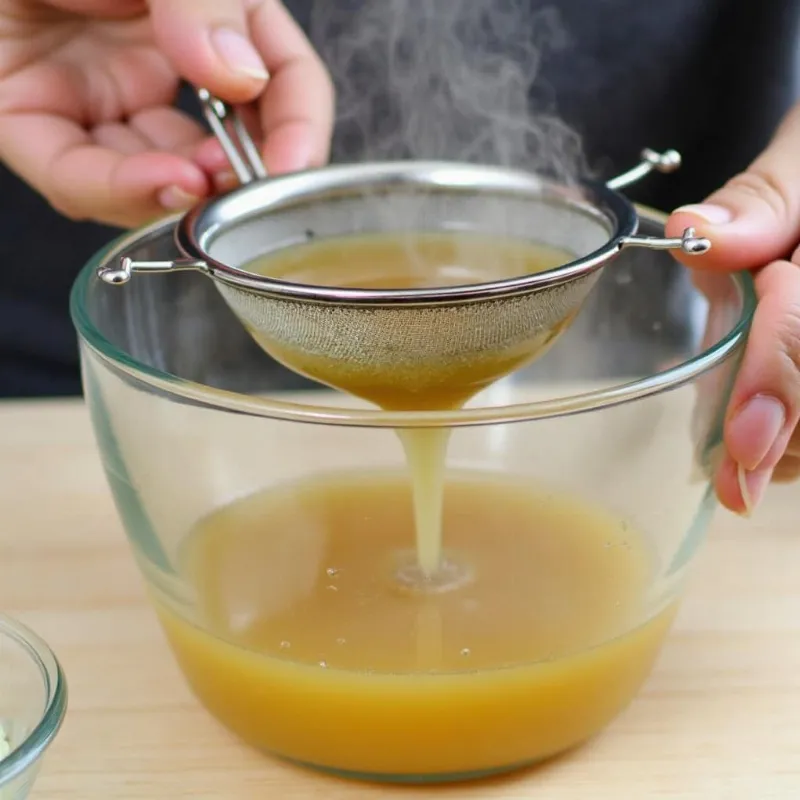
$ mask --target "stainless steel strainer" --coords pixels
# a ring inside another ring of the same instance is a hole
[[[617,191],[654,171],[669,172],[679,167],[681,158],[674,150],[660,154],[646,149],[639,165],[605,184],[588,182],[569,187],[529,172],[463,163],[410,161],[337,165],[268,179],[257,150],[239,119],[227,105],[199,89],[205,114],[243,186],[196,206],[183,217],[176,228],[177,246],[186,258],[165,262],[136,262],[124,257],[118,266],[99,269],[99,277],[107,283],[124,284],[136,272],[196,270],[212,278],[233,311],[264,348],[281,360],[290,353],[295,366],[316,359],[349,366],[352,380],[359,384],[391,370],[400,382],[406,372],[438,374],[485,355],[522,351],[574,317],[605,266],[626,246],[679,250],[691,254],[706,252],[711,244],[688,229],[676,239],[636,236],[639,220],[632,203]],[[381,231],[447,231],[466,231],[513,237],[568,251],[576,257],[567,264],[544,272],[487,283],[408,290],[380,290],[306,285],[258,275],[245,267],[256,258],[318,238]]]

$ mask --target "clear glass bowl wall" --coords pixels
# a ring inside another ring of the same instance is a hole
[[[425,424],[454,425],[447,468],[474,468],[525,477],[598,503],[647,537],[656,564],[647,616],[676,599],[716,504],[709,476],[720,447],[722,420],[755,303],[749,276],[693,275],[666,253],[636,249],[623,252],[602,274],[576,322],[540,361],[491,387],[460,412],[429,416]],[[71,309],[80,336],[86,395],[107,477],[133,551],[151,591],[189,621],[197,618],[192,589],[176,562],[181,541],[194,524],[212,510],[253,492],[322,473],[404,467],[403,452],[390,419],[365,405],[296,375],[268,357],[249,337],[208,278],[191,272],[139,277],[123,288],[104,285],[94,274],[107,252],[85,267],[74,289]],[[176,257],[171,219],[131,239],[114,254],[157,260]],[[642,235],[663,235],[663,216],[642,209]],[[398,420],[405,426],[423,424],[412,413]]]

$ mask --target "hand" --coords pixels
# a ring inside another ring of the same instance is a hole
[[[693,226],[714,245],[707,255],[683,259],[687,266],[713,270],[754,270],[758,303],[748,343],[727,413],[724,434],[726,453],[716,476],[716,491],[721,502],[732,511],[743,512],[746,505],[739,488],[738,474],[740,465],[744,469],[750,498],[755,505],[762,497],[771,480],[790,481],[800,475],[800,277],[800,105],[789,114],[765,152],[747,170],[699,205],[682,207],[674,212],[667,226],[667,235],[678,236],[685,227]]]
[[[229,169],[219,145],[202,126],[172,107],[181,78],[236,104],[258,100],[259,127],[267,133],[262,148],[268,171],[278,173],[325,163],[333,118],[333,92],[326,71],[303,34],[279,0],[0,0],[0,159],[37,190],[60,212],[73,219],[89,219],[126,227],[139,225],[166,212],[186,208],[215,190],[215,176]]]

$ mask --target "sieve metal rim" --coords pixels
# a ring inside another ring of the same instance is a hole
[[[117,266],[105,265],[98,270],[98,277],[110,284],[125,284],[135,272],[163,272],[194,269],[223,284],[267,298],[302,303],[348,306],[354,308],[435,306],[447,303],[466,303],[533,294],[588,276],[611,261],[626,245],[668,250],[679,249],[690,256],[706,252],[711,246],[710,240],[696,236],[693,228],[687,228],[679,238],[637,236],[639,219],[632,203],[616,190],[636,182],[653,171],[670,172],[680,167],[681,157],[674,149],[661,153],[645,148],[639,165],[605,183],[584,180],[569,186],[549,180],[541,174],[503,167],[444,161],[397,161],[334,165],[268,178],[254,146],[238,118],[234,117],[238,138],[248,161],[234,154],[234,142],[220,132],[221,120],[232,116],[225,105],[208,101],[207,111],[243,185],[200,203],[177,221],[175,242],[183,257],[170,261],[135,261],[123,256]],[[610,236],[603,246],[560,267],[524,276],[480,284],[414,289],[368,289],[300,284],[256,274],[223,263],[211,256],[208,245],[229,225],[286,208],[303,201],[325,199],[325,193],[365,191],[366,186],[389,188],[397,185],[424,187],[427,191],[512,193],[520,197],[552,198],[603,221]]]
[[[525,276],[488,283],[420,289],[367,289],[316,286],[281,281],[224,264],[210,256],[206,242],[230,219],[245,220],[247,215],[269,211],[269,196],[279,209],[281,198],[319,195],[319,184],[354,190],[354,179],[386,186],[402,182],[472,192],[490,189],[492,177],[495,190],[542,194],[542,189],[565,200],[568,187],[545,179],[541,174],[498,167],[456,162],[415,160],[332,165],[270,178],[256,145],[236,109],[200,86],[196,91],[203,113],[242,185],[222,195],[205,200],[189,211],[176,227],[176,243],[184,258],[167,262],[137,262],[124,257],[117,268],[106,266],[97,271],[100,278],[110,284],[126,283],[134,272],[156,272],[195,269],[227,285],[277,300],[356,307],[439,305],[446,302],[473,302],[539,292],[587,276],[609,262],[624,246],[639,246],[657,249],[680,249],[691,256],[705,252],[712,246],[709,240],[696,237],[694,229],[686,228],[680,238],[637,237],[638,219],[635,208],[617,189],[633,184],[653,171],[672,172],[682,164],[680,154],[673,149],[660,153],[648,148],[642,151],[640,164],[604,184],[580,180],[575,186],[594,201],[595,210],[612,228],[609,240],[597,250],[560,267]],[[253,205],[253,195],[263,201]],[[583,203],[583,211],[588,211],[591,204]],[[223,213],[232,206],[233,214]],[[458,179],[443,181],[449,175]]]
[[[747,272],[731,273],[728,277],[737,287],[743,302],[739,320],[724,337],[690,359],[655,375],[589,392],[546,400],[456,411],[410,412],[387,413],[377,409],[354,409],[265,398],[204,386],[143,363],[121,350],[98,329],[86,310],[85,298],[104,267],[109,269],[133,247],[157,239],[179,222],[181,215],[175,214],[132,232],[125,233],[95,255],[80,272],[72,288],[70,306],[72,319],[83,345],[112,371],[126,379],[170,396],[171,401],[205,408],[221,413],[231,413],[295,423],[362,428],[463,428],[528,422],[597,411],[659,394],[683,386],[738,355],[747,336],[756,306],[753,277]],[[636,209],[641,220],[663,227],[669,217],[662,212],[637,204]]]
[[[563,284],[596,271],[610,261],[637,232],[639,220],[632,204],[622,195],[601,184],[586,181],[571,187],[549,180],[535,173],[493,166],[443,161],[393,161],[328,166],[250,183],[193,207],[176,226],[176,245],[190,262],[204,264],[204,270],[215,280],[272,298],[307,303],[365,307],[438,305],[447,301],[466,303],[532,293]],[[228,225],[241,223],[258,216],[291,208],[309,202],[321,202],[341,196],[357,196],[366,191],[390,191],[397,188],[452,194],[480,192],[492,197],[507,196],[552,200],[595,218],[609,230],[609,240],[597,250],[556,268],[524,276],[477,284],[414,289],[365,289],[302,284],[259,275],[222,263],[208,253],[215,238],[225,231]]]

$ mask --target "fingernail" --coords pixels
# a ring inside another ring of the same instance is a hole
[[[158,198],[162,208],[173,210],[182,210],[187,209],[199,202],[200,198],[185,191],[177,186],[170,186],[160,191]]]
[[[220,58],[230,70],[260,80],[268,79],[268,73],[261,57],[250,41],[244,36],[236,31],[226,28],[218,28],[211,32],[212,45]]]
[[[723,225],[732,221],[733,217],[733,213],[725,207],[712,204],[699,204],[695,205],[687,205],[679,208],[673,213],[688,213],[700,217],[710,224],[715,225]]]
[[[773,397],[765,395],[757,395],[751,399],[740,409],[729,423],[726,438],[731,455],[735,461],[748,471],[756,470],[771,450],[784,428],[786,421],[786,409],[780,401]]]
[[[215,183],[219,189],[225,191],[238,185],[239,181],[237,175],[231,170],[226,170],[219,173],[215,176]]]
[[[743,503],[743,507],[742,516],[749,518],[761,502],[771,479],[773,471],[771,468],[759,470],[752,472],[745,471],[739,466],[738,480]]]

